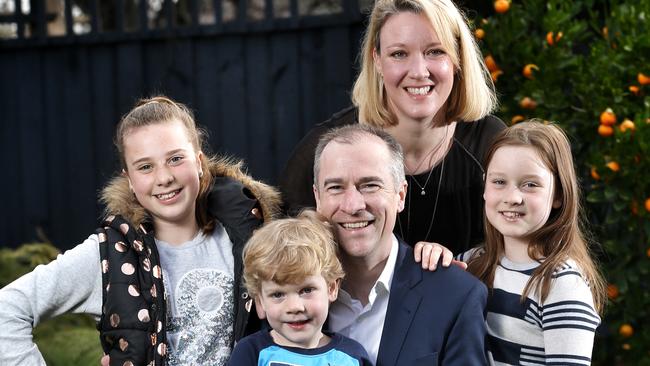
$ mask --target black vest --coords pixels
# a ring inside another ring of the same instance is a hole
[[[136,229],[120,216],[114,216],[105,221],[103,227],[96,231],[99,239],[103,289],[103,302],[102,313],[98,328],[101,332],[100,339],[105,353],[110,356],[110,365],[128,365],[129,360],[134,365],[163,365],[166,352],[166,338],[165,327],[166,305],[162,275],[158,254],[152,235],[147,233],[143,227]]]

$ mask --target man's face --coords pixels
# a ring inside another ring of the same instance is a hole
[[[332,141],[325,147],[320,158],[320,170],[314,191],[318,212],[328,218],[334,227],[336,236],[342,251],[342,257],[362,259],[370,265],[374,265],[386,259],[391,251],[392,233],[397,215],[404,207],[404,200],[406,193],[406,181],[402,179],[397,188],[390,170],[391,160],[388,148],[382,140],[373,135],[363,134],[351,144]]]

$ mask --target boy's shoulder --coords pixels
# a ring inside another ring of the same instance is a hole
[[[368,354],[364,348],[360,343],[353,339],[336,332],[325,332],[331,339],[330,344],[332,348],[347,354],[356,358],[368,358]]]

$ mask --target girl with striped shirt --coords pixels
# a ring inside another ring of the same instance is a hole
[[[590,365],[595,330],[599,324],[605,298],[605,284],[592,258],[580,219],[580,194],[568,139],[559,126],[531,121],[512,126],[500,133],[486,155],[485,199],[486,233],[484,246],[463,254],[463,259],[468,260],[468,270],[484,282],[491,290],[487,310],[488,338],[486,342],[491,365]]]

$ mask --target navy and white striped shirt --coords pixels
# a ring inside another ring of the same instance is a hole
[[[511,262],[504,256],[497,267],[492,291],[489,296],[487,306],[487,320],[488,335],[486,341],[490,363],[497,366],[508,365],[590,365],[595,331],[601,320],[594,308],[592,295],[588,285],[574,261],[568,260],[554,272],[550,291],[544,303],[541,303],[536,293],[532,290],[523,303],[519,299],[533,272],[540,264],[536,262],[524,264]],[[462,259],[469,258],[466,252]]]

